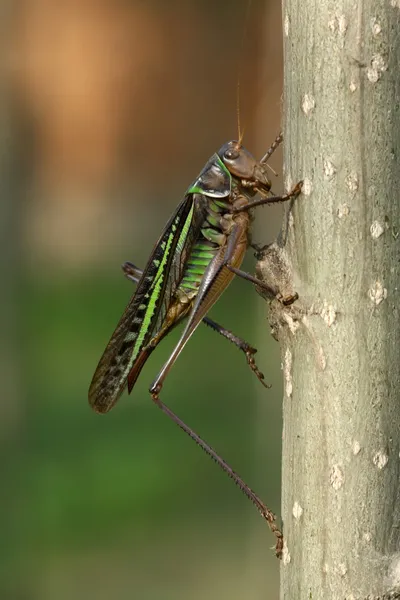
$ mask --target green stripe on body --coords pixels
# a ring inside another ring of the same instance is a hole
[[[136,339],[131,358],[124,372],[124,377],[128,374],[142,347],[143,342],[148,331],[153,317],[165,274],[165,267],[168,261],[171,246],[172,246],[177,228],[177,223],[174,223],[170,233],[166,242],[162,242],[161,247],[165,250],[156,274],[154,280],[153,288],[149,297],[146,311],[143,317],[142,324]],[[187,237],[193,215],[194,205],[192,205],[184,224],[177,243],[177,251],[181,252],[184,246],[185,241]],[[179,225],[179,217],[177,221]]]
[[[207,267],[213,255],[210,255],[212,256],[208,258],[198,257],[199,258],[191,256],[189,263],[189,266],[193,265],[194,266],[202,266]]]

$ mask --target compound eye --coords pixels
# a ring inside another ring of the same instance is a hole
[[[228,160],[236,160],[239,156],[239,151],[235,148],[231,148],[227,150],[226,150],[224,154],[224,158],[225,158]]]

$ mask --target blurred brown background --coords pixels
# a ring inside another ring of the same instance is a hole
[[[125,259],[143,265],[164,223],[210,155],[226,141],[237,137],[236,91],[239,74],[241,121],[245,128],[245,146],[260,157],[280,130],[282,71],[281,13],[279,0],[214,2],[203,0],[137,2],[133,0],[0,0],[0,115],[1,339],[2,389],[0,430],[2,459],[0,598],[16,600],[123,599],[277,598],[278,565],[270,549],[274,540],[253,507],[207,457],[152,405],[147,390],[180,333],[172,334],[152,356],[130,398],[125,396],[111,414],[99,418],[87,406],[87,389],[97,362],[133,289],[123,277],[119,266]],[[214,318],[260,348],[257,362],[274,388],[266,392],[250,372],[241,353],[207,329],[200,327],[168,378],[162,399],[218,450],[279,515],[280,393],[279,352],[268,333],[265,305],[245,282],[236,281],[211,313]],[[258,210],[255,240],[267,243],[278,232],[280,211]],[[270,164],[281,171],[279,153]],[[252,270],[255,263],[250,251],[246,268]]]

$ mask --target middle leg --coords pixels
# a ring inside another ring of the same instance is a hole
[[[254,357],[257,351],[257,349],[253,347],[244,340],[233,333],[229,330],[220,325],[208,317],[203,317],[202,322],[221,335],[232,343],[245,354],[247,362],[250,368],[265,388],[270,388],[270,385],[266,383],[264,375],[259,369],[256,364]],[[132,263],[128,261],[122,265],[122,269],[126,277],[135,283],[138,282],[142,274],[142,270]]]

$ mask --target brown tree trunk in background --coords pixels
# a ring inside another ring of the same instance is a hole
[[[285,390],[284,403],[282,516],[284,525],[285,547],[281,570],[281,600],[356,600],[400,598],[400,322],[399,318],[400,252],[400,8],[399,0],[321,2],[317,0],[285,0],[283,8],[285,62],[284,122],[285,183],[288,190],[299,178],[304,180],[303,192],[286,215],[285,251],[273,247],[258,268],[270,280],[274,250],[284,268],[278,273],[287,289],[291,283],[301,298],[286,310],[272,303],[272,318],[281,343]],[[292,271],[293,281],[288,283],[287,267]]]
[[[0,375],[2,384],[0,431],[0,443],[11,440],[18,425],[20,410],[20,376],[19,369],[20,355],[17,338],[18,318],[17,312],[20,251],[20,207],[21,187],[25,178],[20,164],[20,160],[17,135],[15,129],[16,122],[13,118],[13,104],[11,96],[9,64],[7,60],[10,54],[10,41],[11,5],[9,1],[0,1],[0,50],[1,54],[0,71],[0,238],[1,242],[0,261],[1,280],[0,361]]]
[[[28,146],[27,136],[22,137],[11,87],[11,74],[9,61],[12,36],[13,2],[0,1],[0,244],[0,271],[1,275],[0,294],[0,374],[1,387],[0,404],[0,483],[1,487],[0,516],[1,543],[0,548],[0,598],[10,598],[25,597],[30,584],[22,577],[16,578],[15,573],[20,573],[20,560],[24,553],[18,534],[21,530],[21,507],[26,501],[26,495],[21,503],[20,474],[22,441],[23,437],[23,376],[22,357],[24,350],[19,334],[22,328],[19,307],[20,296],[21,260],[21,230],[22,193],[26,180],[25,164],[20,152]]]

